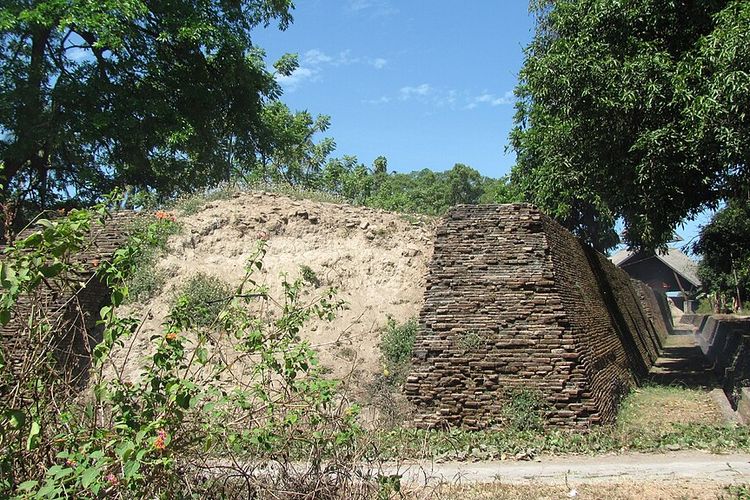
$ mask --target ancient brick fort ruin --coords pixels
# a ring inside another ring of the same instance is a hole
[[[613,421],[620,398],[644,377],[655,360],[668,327],[663,315],[663,306],[648,286],[630,280],[626,274],[529,204],[459,206],[450,211],[437,228],[411,373],[404,389],[415,405],[417,426],[461,426],[474,429],[490,427],[502,418],[504,405],[514,388],[538,389],[551,407],[550,424],[578,428]],[[57,289],[46,290],[42,297],[61,334],[54,349],[63,369],[83,375],[87,368],[91,349],[98,340],[95,325],[96,313],[108,296],[106,286],[93,279],[93,271],[80,278],[90,284],[72,299]],[[91,247],[76,258],[85,265],[104,260],[123,242],[130,214],[120,214],[105,228],[96,228]],[[29,339],[19,334],[29,303],[21,301],[17,317],[0,330],[0,340],[15,364],[24,362]]]
[[[668,327],[659,300],[650,288],[632,280],[604,256],[591,249],[530,204],[459,206],[450,211],[437,229],[413,359],[413,368],[405,387],[406,394],[416,406],[416,422],[420,427],[459,426],[476,429],[490,427],[502,418],[503,406],[516,388],[539,390],[551,409],[547,417],[552,425],[579,428],[614,420],[620,399],[646,374],[656,358]]]

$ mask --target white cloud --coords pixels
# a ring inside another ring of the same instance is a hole
[[[376,69],[381,69],[385,67],[388,63],[387,59],[381,58],[376,58],[372,60],[371,59],[370,64]]]
[[[370,66],[376,69],[381,69],[387,65],[388,61],[384,58],[362,58],[353,56],[350,50],[342,50],[337,54],[333,55],[316,48],[306,51],[301,58],[301,65],[290,76],[286,76],[277,75],[277,81],[289,90],[293,90],[300,85],[305,82],[317,81],[321,79],[325,68],[361,64]]]
[[[312,49],[305,52],[303,60],[305,64],[312,65],[317,65],[327,63],[332,61],[332,57],[317,49]]]
[[[390,16],[398,13],[399,9],[393,6],[390,0],[348,0],[348,9],[357,14],[366,14],[373,18]]]
[[[301,66],[300,66],[287,76],[281,75],[277,75],[276,78],[277,82],[289,90],[293,90],[303,83],[309,81],[315,81],[319,79],[319,72],[317,69]]]
[[[485,91],[478,94],[473,94],[468,91],[461,91],[453,89],[446,89],[433,86],[428,83],[422,83],[418,85],[403,86],[399,89],[395,97],[391,96],[383,96],[379,98],[361,101],[370,104],[385,104],[397,99],[401,101],[414,101],[437,108],[442,108],[472,110],[480,106],[486,106],[493,107],[514,104],[514,91],[507,91],[502,95],[498,95]]]
[[[349,9],[353,11],[359,11],[364,10],[370,8],[374,3],[369,0],[349,0]]]
[[[400,99],[407,100],[413,97],[426,96],[431,92],[432,88],[429,84],[423,83],[417,86],[408,86],[402,87],[399,91]]]
[[[376,105],[389,103],[392,99],[390,97],[386,96],[381,96],[380,98],[367,100],[363,100],[362,102],[366,104]]]
[[[514,103],[514,95],[513,91],[507,91],[501,96],[495,96],[497,95],[485,91],[481,94],[470,99],[468,104],[465,107],[465,109],[474,109],[480,104],[486,104],[492,106],[509,105]]]

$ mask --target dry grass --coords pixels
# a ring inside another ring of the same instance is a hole
[[[725,485],[713,482],[691,482],[681,481],[661,482],[625,482],[605,484],[566,484],[555,485],[533,484],[524,485],[496,483],[465,486],[443,486],[431,491],[412,492],[410,497],[416,499],[459,500],[515,500],[548,499],[552,500],[572,498],[583,500],[597,499],[608,500],[643,499],[704,499],[709,500],[747,498],[741,496],[736,488],[732,489]]]
[[[619,417],[619,427],[625,434],[647,432],[652,433],[667,432],[673,429],[676,424],[694,424],[715,425],[723,421],[722,413],[711,397],[708,390],[687,388],[674,386],[648,386],[635,390],[624,402]]]

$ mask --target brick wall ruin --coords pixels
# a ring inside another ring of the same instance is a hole
[[[418,335],[414,347],[413,368],[404,390],[416,407],[416,423],[420,426],[462,426],[472,429],[490,427],[502,420],[504,403],[513,389],[538,389],[551,409],[547,420],[553,425],[579,428],[614,420],[619,401],[648,371],[660,350],[661,327],[648,317],[657,313],[641,306],[641,298],[626,274],[529,204],[459,206],[450,211],[437,229]]]
[[[54,335],[49,341],[48,347],[56,358],[58,365],[69,381],[84,381],[90,362],[91,351],[99,340],[96,325],[100,309],[109,300],[109,291],[106,285],[95,277],[95,270],[98,263],[108,260],[116,249],[123,245],[127,238],[126,229],[134,217],[131,212],[121,212],[114,215],[105,226],[94,224],[89,238],[90,243],[84,250],[73,257],[83,270],[75,275],[75,281],[86,285],[74,289],[59,280],[47,280],[39,286],[37,300],[25,295],[20,297],[10,322],[0,328],[0,340],[5,354],[10,361],[16,374],[28,368],[22,365],[37,362],[31,355],[30,345],[37,347],[39,340],[25,326],[32,311],[37,315],[44,313]],[[32,231],[28,231],[18,237],[28,236]]]

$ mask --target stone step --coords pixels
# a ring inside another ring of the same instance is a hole
[[[694,335],[695,333],[695,329],[689,326],[685,325],[680,325],[679,327],[675,327],[672,332],[672,335]]]

